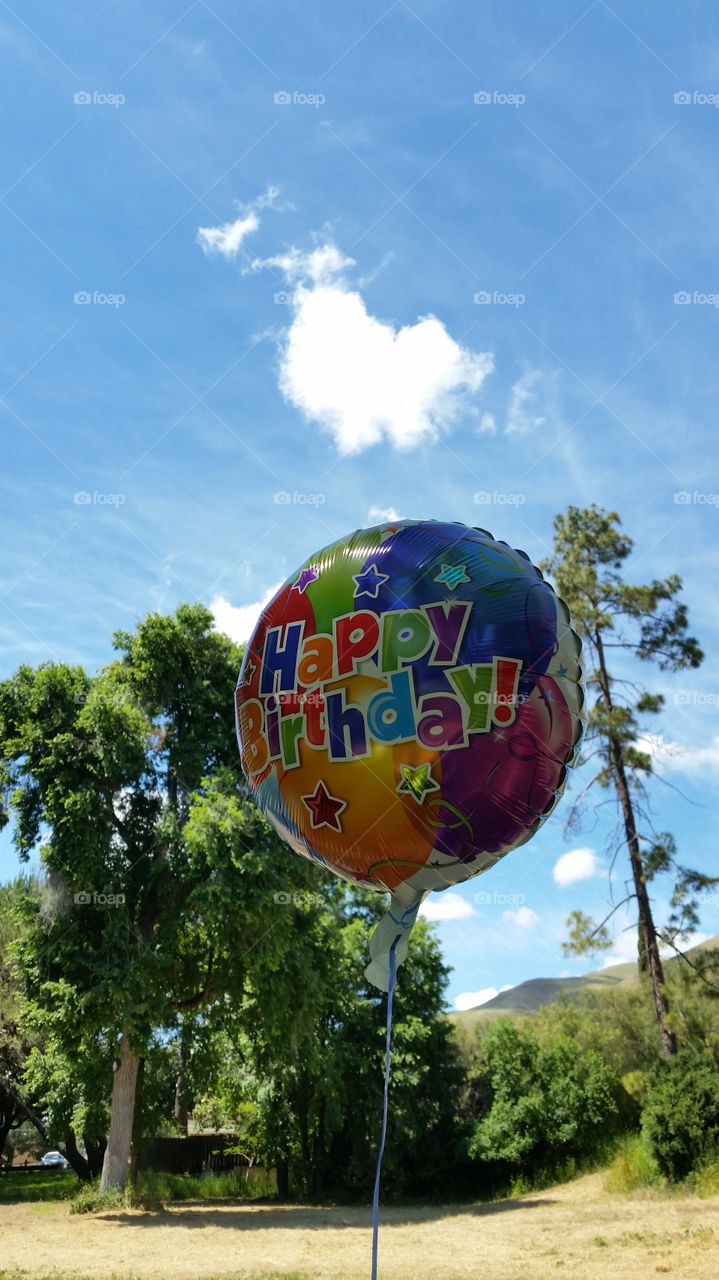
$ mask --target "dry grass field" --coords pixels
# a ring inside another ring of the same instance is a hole
[[[385,1280],[545,1280],[559,1275],[584,1280],[646,1280],[662,1274],[681,1280],[715,1280],[719,1274],[719,1201],[639,1192],[627,1198],[604,1191],[601,1174],[593,1174],[547,1191],[486,1205],[384,1209],[380,1243],[380,1276]],[[368,1209],[279,1206],[206,1201],[179,1203],[159,1212],[119,1211],[72,1217],[65,1202],[0,1205],[0,1277],[111,1280],[208,1280],[213,1277],[259,1280],[366,1280],[369,1274],[370,1220]]]

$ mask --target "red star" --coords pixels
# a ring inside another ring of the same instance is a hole
[[[347,806],[347,802],[331,795],[323,781],[319,780],[313,794],[301,796],[302,801],[311,814],[311,825],[314,830],[325,826],[339,832],[343,830],[339,816]]]

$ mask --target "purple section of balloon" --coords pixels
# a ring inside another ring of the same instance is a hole
[[[517,659],[522,663],[515,720],[510,726],[470,736],[467,748],[445,751],[442,758],[442,796],[435,848],[468,863],[481,853],[502,851],[528,835],[551,806],[564,778],[565,764],[572,752],[573,720],[558,684],[545,673],[557,648],[557,598],[527,558],[484,533],[458,525],[430,522],[402,527],[368,557],[362,571],[374,564],[388,577],[370,606],[379,613],[403,607],[413,608],[443,600],[469,600],[473,606],[456,665],[487,663],[497,656]],[[419,694],[452,692],[445,672],[424,658],[412,664]]]

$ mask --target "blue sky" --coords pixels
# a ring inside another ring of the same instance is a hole
[[[657,730],[664,783],[654,785],[657,826],[672,827],[686,861],[711,869],[719,768],[716,565],[717,443],[717,43],[707,3],[467,3],[263,4],[79,3],[61,11],[30,1],[0,8],[5,130],[0,225],[4,248],[0,387],[1,495],[0,664],[4,675],[22,661],[67,660],[98,667],[109,658],[111,631],[185,599],[203,599],[240,636],[266,593],[311,551],[384,512],[478,523],[538,559],[548,552],[552,515],[570,502],[617,508],[637,546],[628,569],[638,580],[678,571],[707,660],[700,671],[654,682],[669,698]],[[600,913],[607,899],[611,810],[592,812],[582,833],[565,835],[566,801],[535,841],[459,892],[439,928],[453,975],[450,997],[583,967],[561,958],[562,923],[573,906]],[[558,884],[556,860],[576,848],[594,851],[562,865],[584,878]],[[630,955],[633,939],[620,912],[614,955]],[[708,902],[701,929],[719,930],[718,906]],[[12,875],[17,863],[3,837],[1,873]]]

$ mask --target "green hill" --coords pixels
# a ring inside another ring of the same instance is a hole
[[[537,978],[528,980],[499,994],[481,1006],[461,1012],[454,1012],[449,1015],[451,1020],[461,1025],[464,1030],[471,1030],[477,1023],[490,1021],[498,1017],[532,1013],[563,995],[589,988],[597,990],[607,990],[638,985],[639,979],[637,963],[628,962],[615,965],[577,977],[557,978]],[[688,950],[687,955],[691,955],[706,949],[719,948],[719,934]],[[680,961],[676,956],[665,961],[665,967],[670,968]]]

